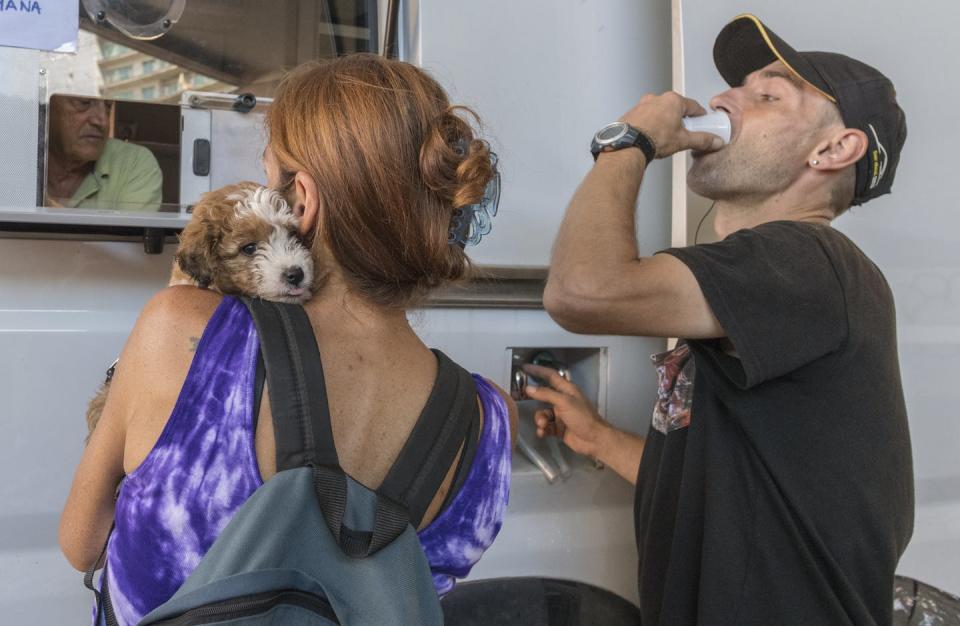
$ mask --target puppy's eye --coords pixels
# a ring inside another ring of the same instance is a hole
[[[252,256],[256,253],[257,249],[257,245],[254,241],[254,243],[249,243],[240,248],[241,253],[247,256]]]

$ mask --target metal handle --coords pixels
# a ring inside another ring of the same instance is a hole
[[[541,471],[549,483],[554,483],[559,474],[556,468],[529,443],[522,434],[517,436],[517,447],[523,455]]]
[[[536,353],[529,361],[533,364],[552,368],[565,380],[572,382],[572,375],[569,367],[560,361],[549,351],[543,351]],[[515,361],[510,383],[510,395],[517,402],[528,399],[525,393],[525,387],[531,382],[531,378],[521,369],[522,363]],[[546,442],[558,469],[554,470],[565,480],[571,475],[572,469],[566,460],[562,448],[556,438],[550,436]],[[604,465],[599,459],[593,459],[595,469],[603,469]],[[541,460],[546,461],[540,454],[533,450]],[[538,461],[530,460],[539,466]],[[530,448],[528,442],[526,447]]]

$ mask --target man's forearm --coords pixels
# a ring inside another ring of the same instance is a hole
[[[555,305],[566,300],[576,303],[582,297],[588,300],[610,295],[597,286],[622,276],[621,272],[639,262],[635,226],[635,205],[647,163],[642,150],[631,147],[600,154],[596,163],[576,192],[568,208],[555,244],[545,299],[551,300]],[[713,151],[722,148],[723,140],[716,135],[702,132],[689,132],[682,127],[683,116],[702,115],[707,112],[698,103],[672,92],[658,96],[650,94],[644,96],[637,105],[621,117],[621,121],[643,131],[655,146],[657,158],[666,158],[682,150]]]
[[[581,288],[585,278],[588,284],[595,284],[608,275],[616,275],[618,266],[636,261],[638,257],[635,226],[635,207],[645,167],[645,157],[639,149],[630,148],[602,154],[577,190],[567,210],[554,246],[549,279],[556,287],[563,287],[577,282]]]
[[[645,438],[616,428],[606,424],[598,442],[596,457],[623,478],[632,484],[636,484],[638,474],[645,443]]]

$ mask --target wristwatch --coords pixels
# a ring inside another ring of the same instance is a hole
[[[601,152],[613,151],[631,147],[637,147],[642,151],[648,164],[654,160],[656,153],[656,145],[650,137],[640,130],[624,122],[613,122],[600,129],[595,135],[591,144],[591,151],[595,160]]]

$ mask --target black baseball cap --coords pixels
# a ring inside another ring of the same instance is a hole
[[[907,133],[905,115],[896,100],[895,88],[889,79],[873,67],[841,54],[822,52],[799,52],[787,44],[754,15],[743,14],[736,17],[723,28],[716,39],[713,52],[715,64],[724,80],[731,86],[741,86],[747,75],[779,60],[795,75],[836,105],[846,126],[862,130],[868,138],[868,146],[864,157],[855,164],[856,176],[854,204],[861,204],[871,199],[890,192],[901,151]]]

